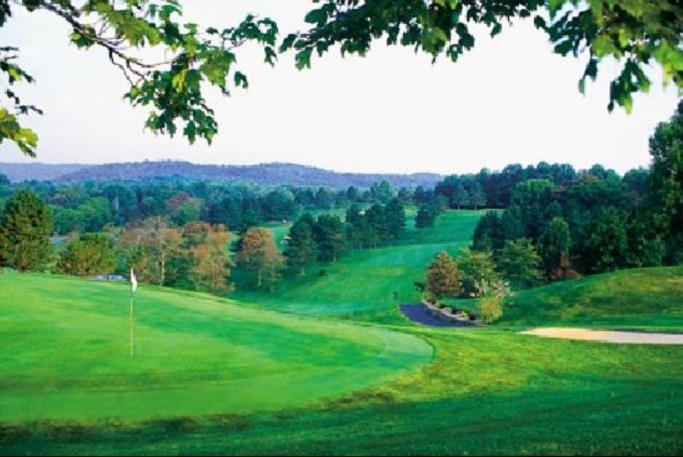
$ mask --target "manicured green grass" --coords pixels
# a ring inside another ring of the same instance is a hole
[[[237,292],[232,295],[235,299],[258,304],[271,309],[301,314],[321,316],[332,316],[387,323],[401,323],[405,322],[396,309],[397,303],[417,301],[420,295],[414,287],[414,281],[423,280],[425,267],[439,251],[446,250],[454,254],[463,246],[470,244],[472,234],[482,211],[448,211],[440,216],[435,227],[419,230],[414,228],[414,220],[410,218],[404,236],[395,244],[377,249],[353,251],[332,264],[317,264],[309,267],[307,277],[287,276],[276,285],[275,292],[256,291],[247,284],[238,282]],[[319,275],[319,270],[324,270],[324,275]]]
[[[47,423],[27,424],[4,431],[6,446],[0,452],[132,454],[162,454],[440,454],[679,454],[683,443],[680,436],[683,380],[683,348],[671,346],[617,345],[572,341],[550,340],[490,329],[470,330],[436,330],[415,327],[414,332],[431,342],[439,357],[423,371],[398,377],[384,386],[311,407],[279,412],[232,416],[199,417],[141,423],[119,422],[74,423],[58,426]]]
[[[683,266],[625,270],[605,274],[590,276],[576,280],[559,282],[546,286],[519,292],[507,301],[504,315],[498,325],[520,325],[531,326],[555,324],[574,326],[616,328],[636,328],[683,331]]]
[[[309,401],[380,384],[400,373],[418,368],[431,358],[432,349],[420,339],[385,329],[278,314],[199,294],[178,293],[142,285],[135,297],[136,355],[131,360],[128,353],[128,288],[124,285],[101,283],[69,278],[5,273],[0,279],[0,423],[40,419],[83,420],[110,417],[141,419],[160,416],[231,413],[296,406]]]
[[[223,301],[204,295],[167,291],[143,286],[138,297],[140,358],[132,362],[126,357],[126,292],[119,286],[33,275],[0,277],[0,343],[4,349],[0,356],[0,454],[450,454],[631,454],[680,455],[683,450],[683,347],[611,344],[547,339],[517,333],[522,327],[560,325],[681,330],[683,267],[672,267],[624,271],[569,281],[520,292],[510,299],[503,319],[492,327],[472,329],[437,329],[413,325],[400,316],[395,304],[419,298],[411,282],[423,278],[424,267],[441,248],[453,253],[470,240],[479,212],[447,212],[432,229],[417,231],[411,225],[397,246],[352,253],[326,269],[326,275],[285,279],[273,293],[241,291],[233,296],[244,302]],[[137,413],[119,414],[120,420],[104,419],[124,408]],[[7,404],[12,405],[13,421],[2,417]],[[63,393],[62,401],[47,402],[43,398]],[[286,232],[285,226],[273,226],[280,236]],[[122,401],[102,401],[103,394]],[[57,421],[33,420],[56,416]]]

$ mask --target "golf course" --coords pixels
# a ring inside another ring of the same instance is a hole
[[[0,454],[245,454],[325,454],[492,454],[636,453],[677,455],[683,449],[682,430],[683,345],[616,344],[543,338],[519,332],[535,327],[576,327],[683,332],[683,267],[636,269],[565,281],[520,292],[510,297],[503,320],[484,328],[440,328],[416,325],[400,314],[398,303],[419,299],[412,282],[419,279],[425,263],[443,248],[454,254],[469,242],[480,211],[448,211],[429,229],[417,231],[410,221],[403,238],[396,245],[353,253],[326,267],[325,274],[286,278],[271,292],[241,292],[222,297],[144,285],[135,294],[134,357],[128,354],[128,285],[47,275],[6,272],[0,276],[0,344]]]

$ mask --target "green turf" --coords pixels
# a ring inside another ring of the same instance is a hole
[[[181,417],[171,420],[138,423],[126,422],[33,423],[5,429],[5,452],[126,454],[131,453],[156,454],[432,454],[451,455],[474,454],[680,454],[683,398],[680,394],[683,385],[682,348],[671,346],[620,345],[543,339],[490,329],[476,330],[435,330],[416,327],[415,334],[427,339],[435,347],[439,359],[420,372],[402,376],[378,389],[371,389],[317,406],[274,413],[204,417]]]
[[[230,413],[285,407],[378,384],[402,372],[419,367],[431,358],[431,348],[420,339],[384,329],[277,314],[198,294],[168,292],[143,285],[135,295],[136,321],[136,356],[130,360],[127,345],[127,315],[128,295],[127,286],[56,277],[5,273],[0,278],[0,421],[10,422],[38,419],[147,418],[156,416]]]
[[[446,250],[454,254],[462,247],[471,243],[471,236],[482,211],[448,211],[440,216],[435,227],[419,230],[415,229],[413,219],[409,218],[407,230],[397,244],[372,250],[355,250],[343,256],[334,264],[317,264],[309,267],[307,277],[287,276],[276,286],[274,293],[253,290],[249,285],[238,282],[238,291],[232,295],[236,299],[261,305],[271,309],[309,315],[342,317],[379,322],[394,323],[405,322],[396,310],[396,305],[401,302],[412,302],[418,300],[421,295],[415,290],[414,281],[424,279],[424,268],[439,251]],[[322,268],[324,275],[317,274]]]
[[[519,292],[507,301],[504,315],[498,325],[510,325],[517,324],[529,326],[555,324],[590,327],[621,328],[636,328],[683,331],[683,267],[678,266],[617,271],[613,273],[590,276],[576,280],[559,282],[546,286]]]
[[[23,398],[24,408],[13,406],[16,424],[0,419],[0,454],[449,454],[627,454],[680,455],[683,451],[683,346],[626,345],[546,339],[517,333],[526,326],[573,325],[615,328],[681,329],[683,268],[673,267],[623,271],[554,284],[518,293],[510,299],[503,319],[493,327],[474,329],[435,329],[409,324],[396,310],[397,303],[418,298],[411,281],[422,278],[424,265],[442,248],[453,252],[468,242],[479,214],[474,212],[447,212],[434,228],[417,231],[411,225],[397,246],[352,253],[326,269],[326,275],[285,279],[273,293],[238,292],[240,304],[189,293],[170,293],[142,286],[149,303],[140,305],[140,352],[148,351],[148,361],[135,366],[124,355],[103,365],[101,354],[125,351],[125,305],[111,304],[125,298],[125,291],[114,286],[32,275],[0,277],[0,343],[9,349],[0,355],[0,398]],[[121,387],[116,393],[132,399],[110,407],[130,406],[138,398],[140,410],[155,409],[156,420],[138,420],[148,415],[123,415],[121,420],[102,419],[110,414],[92,414],[90,406],[67,396],[50,407],[62,414],[60,421],[29,421],[41,417],[45,391],[96,393],[102,381]],[[221,378],[238,386],[243,376],[249,388],[212,391],[208,379]],[[24,287],[24,295],[7,294],[7,288]],[[277,381],[271,385],[262,385],[264,373]],[[184,395],[182,408],[175,403],[178,390]],[[272,226],[281,238],[287,226]],[[149,390],[168,390],[155,399]],[[69,358],[58,349],[72,347]],[[253,404],[255,392],[264,403]],[[429,364],[417,369],[433,352]]]

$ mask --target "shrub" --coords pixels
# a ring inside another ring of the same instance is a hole
[[[481,281],[476,285],[479,296],[478,305],[482,319],[485,324],[489,324],[494,322],[504,315],[503,304],[505,297],[510,295],[509,283],[498,280],[493,282]]]

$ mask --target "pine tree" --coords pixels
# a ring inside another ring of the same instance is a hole
[[[46,263],[51,252],[51,247],[49,239],[53,229],[51,211],[42,199],[31,190],[19,190],[7,201],[3,212],[0,216],[0,263],[20,271],[34,270],[41,267]]]
[[[406,217],[404,205],[398,198],[394,198],[386,205],[384,213],[385,213],[385,218],[386,230],[392,239],[396,239],[400,237],[406,225]]]
[[[427,270],[426,290],[436,298],[439,299],[447,297],[456,297],[460,295],[462,291],[462,286],[460,280],[460,276],[454,259],[447,252],[443,251],[438,254],[434,260],[429,266]]]
[[[415,221],[416,228],[420,229],[434,226],[436,218],[436,210],[433,204],[426,203],[420,206],[417,213]]]
[[[337,216],[320,215],[313,227],[313,235],[318,247],[318,259],[324,262],[335,262],[339,256],[344,250],[346,246],[346,234],[344,225]]]
[[[305,269],[307,265],[314,261],[317,255],[317,248],[315,240],[313,236],[313,229],[309,219],[300,218],[291,228],[288,235],[287,244],[287,248],[284,253],[289,267],[293,269],[298,269],[301,276],[305,276]]]

